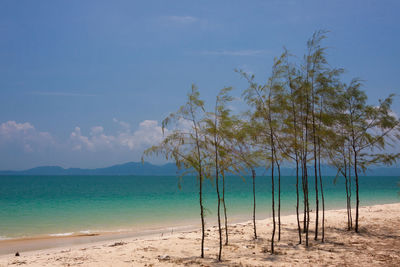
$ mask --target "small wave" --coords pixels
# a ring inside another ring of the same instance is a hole
[[[57,237],[64,236],[70,236],[74,234],[73,232],[68,232],[70,233],[62,233],[50,234],[49,236]]]
[[[12,238],[4,236],[0,236],[0,240],[7,240],[12,239]]]

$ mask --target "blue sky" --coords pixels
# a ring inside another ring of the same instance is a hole
[[[347,69],[344,79],[359,77],[365,80],[365,88],[372,104],[392,93],[400,93],[398,82],[400,51],[400,20],[398,15],[400,1],[191,1],[19,1],[3,0],[0,4],[0,169],[23,169],[41,165],[59,165],[65,167],[100,167],[130,161],[138,161],[144,148],[161,139],[160,122],[169,113],[175,111],[183,103],[192,83],[197,84],[204,99],[212,104],[219,89],[225,86],[233,86],[238,96],[247,84],[233,71],[238,68],[254,73],[259,81],[263,81],[269,74],[273,59],[281,53],[283,45],[299,57],[304,53],[306,41],[316,29],[331,30],[325,43],[329,47],[328,56],[330,65]],[[400,97],[396,96],[393,110],[400,115]]]

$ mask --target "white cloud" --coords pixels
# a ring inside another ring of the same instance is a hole
[[[156,144],[162,141],[164,137],[163,136],[162,129],[158,122],[153,120],[146,120],[140,123],[138,129],[132,132],[128,123],[114,119],[112,120],[117,123],[119,123],[123,128],[124,130],[114,135],[108,135],[104,133],[104,128],[101,126],[92,127],[89,136],[82,135],[80,127],[78,127],[71,133],[70,138],[73,144],[73,150],[81,150],[85,149],[90,151],[111,150],[125,149],[132,150],[142,150],[146,147]]]
[[[271,52],[267,50],[253,50],[249,49],[251,50],[226,50],[208,51],[203,51],[202,54],[207,55],[215,55],[234,56],[255,56],[268,54]]]
[[[73,131],[70,135],[71,140],[76,144],[73,146],[73,150],[81,150],[82,148],[82,146],[91,147],[92,145],[90,141],[89,143],[89,138],[81,135],[81,131],[80,127],[75,127],[74,131]]]
[[[136,145],[153,145],[158,143],[162,141],[164,137],[162,131],[162,127],[158,125],[158,122],[153,120],[145,120],[139,124],[139,128],[138,130],[134,132],[133,137],[135,139]],[[169,132],[165,132],[166,135]]]
[[[104,130],[105,129],[101,126],[94,126],[96,127],[92,127],[91,130],[90,134],[93,136],[95,136],[101,134]]]
[[[113,121],[118,124],[116,130],[112,132],[103,126],[98,125],[88,128],[75,127],[70,133],[69,137],[57,143],[52,135],[47,132],[37,130],[33,124],[29,122],[20,123],[15,121],[8,121],[0,124],[0,146],[3,168],[9,168],[25,166],[32,167],[32,166],[53,164],[66,166],[81,167],[87,167],[89,162],[94,167],[98,167],[100,163],[105,166],[114,163],[135,160],[139,160],[142,153],[146,148],[159,143],[174,129],[180,129],[188,132],[192,130],[192,126],[190,121],[181,120],[163,132],[160,123],[155,120],[145,120],[139,123],[135,128],[131,127],[129,123],[115,119]],[[27,165],[20,162],[27,161]]]
[[[75,130],[71,133],[70,138],[73,143],[73,150],[79,150],[86,149],[90,151],[94,151],[105,150],[113,148],[115,140],[115,136],[108,136],[103,133],[104,129],[102,126],[96,126],[91,128],[90,137],[82,135],[80,127],[75,127]]]
[[[20,132],[26,133],[30,130],[34,130],[34,126],[27,122],[25,123],[18,123],[14,121],[8,121],[6,122],[1,124],[0,127],[0,135],[3,137],[8,138],[12,138],[15,134],[22,133]]]
[[[38,149],[51,145],[55,143],[53,138],[50,133],[37,131],[33,125],[28,122],[22,123],[18,123],[15,121],[8,121],[0,124],[0,145],[11,144],[11,143],[16,144],[22,148],[26,152],[33,152]]]
[[[113,121],[117,123],[125,130],[129,130],[130,128],[130,124],[126,122],[118,120],[119,119],[113,118]]]
[[[180,118],[177,124],[175,129],[184,131],[185,132],[192,132],[193,130],[193,123],[192,121],[181,118]]]

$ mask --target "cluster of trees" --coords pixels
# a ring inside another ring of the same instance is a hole
[[[400,154],[385,153],[385,148],[400,139],[400,122],[391,111],[392,95],[375,105],[368,104],[366,94],[361,88],[361,80],[355,79],[348,84],[341,81],[342,69],[333,68],[328,64],[324,48],[321,43],[325,37],[325,32],[317,31],[307,43],[307,50],[302,60],[296,62],[295,57],[285,50],[280,57],[275,59],[270,76],[264,84],[257,83],[254,76],[240,70],[236,71],[249,83],[242,95],[248,106],[248,111],[242,114],[233,114],[228,107],[233,98],[230,94],[231,88],[222,89],[216,98],[214,110],[207,113],[204,103],[200,98],[199,90],[193,85],[185,105],[162,121],[162,128],[173,127],[172,131],[161,143],[146,150],[143,155],[162,155],[168,160],[174,160],[177,166],[187,172],[194,172],[199,184],[199,200],[201,223],[201,257],[204,257],[205,224],[203,200],[203,179],[212,179],[215,183],[217,198],[217,216],[219,235],[219,248],[218,259],[221,260],[223,237],[223,230],[225,230],[225,245],[228,245],[228,230],[225,197],[225,178],[228,173],[234,174],[251,173],[253,186],[253,218],[254,238],[258,239],[255,220],[256,196],[256,167],[263,166],[270,171],[272,194],[272,216],[273,222],[270,253],[274,253],[275,231],[279,242],[281,235],[280,209],[281,205],[280,191],[281,179],[280,167],[282,163],[296,165],[296,208],[298,235],[298,242],[309,246],[310,202],[315,201],[315,224],[314,239],[324,242],[325,234],[325,206],[323,180],[320,164],[329,164],[337,168],[339,175],[345,178],[348,222],[347,229],[352,230],[359,231],[359,174],[372,164],[391,164],[399,158]],[[356,193],[356,212],[354,221],[351,212],[352,179],[355,183]],[[315,199],[311,200],[309,195],[310,190],[315,190]],[[309,179],[314,179],[314,188],[309,188]],[[221,226],[223,212],[225,225]]]

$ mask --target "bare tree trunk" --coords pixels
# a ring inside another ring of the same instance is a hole
[[[276,228],[275,213],[275,209],[274,190],[274,163],[275,165],[274,158],[274,153],[275,155],[274,146],[274,141],[272,131],[272,127],[271,130],[271,154],[271,161],[272,165],[271,174],[271,180],[272,198],[272,212],[273,224],[273,228],[271,242],[271,254],[274,254],[274,240]]]
[[[302,180],[303,198],[303,207],[304,211],[303,212],[304,216],[303,221],[303,233],[306,233],[307,229],[307,202],[306,189],[305,174],[303,160],[302,158]]]
[[[306,210],[307,214],[306,231],[306,245],[308,248],[309,242],[309,230],[310,216],[309,199],[308,185],[308,181],[307,170],[306,161],[304,162],[305,168],[304,166],[305,174],[305,188],[306,194],[305,192],[306,198]]]
[[[274,162],[273,158],[274,156],[272,154],[272,169],[271,180],[272,198],[272,212],[273,224],[273,228],[271,242],[271,254],[274,254],[274,240],[276,228],[275,213],[275,208],[274,191]],[[273,152],[273,149],[272,150]]]
[[[312,121],[313,141],[313,145],[314,165],[315,187],[315,199],[316,207],[315,228],[315,233],[314,240],[318,240],[318,235],[319,215],[319,204],[318,187],[318,183],[317,162],[317,148],[316,135],[315,114],[314,110],[315,108],[314,90],[312,90]]]
[[[322,177],[321,166],[321,147],[320,140],[318,137],[318,167],[319,171],[320,187],[322,202],[322,237],[321,241],[324,242],[325,240],[325,205],[323,187]]]
[[[225,245],[228,245],[228,224],[227,215],[225,199],[225,174],[224,172],[220,173],[222,174],[223,188],[223,192],[222,194],[224,214],[225,230]]]
[[[294,134],[295,157],[296,165],[296,213],[298,229],[299,240],[299,244],[303,243],[302,242],[301,232],[301,228],[299,216],[299,161],[298,157],[297,136],[297,122],[296,117],[295,102],[293,98],[292,99],[292,114],[293,118]],[[291,94],[293,97],[293,90],[292,86],[290,86],[291,90]],[[290,79],[290,83],[291,85],[291,81]]]
[[[202,175],[200,175],[199,188],[199,198],[201,221],[202,228],[201,233],[202,231],[201,246],[201,258],[204,258],[204,248],[205,230],[205,226],[204,213],[204,209],[202,199],[202,179],[203,181]]]
[[[256,215],[256,198],[255,185],[255,181],[256,173],[254,169],[252,169],[251,172],[252,172],[253,190],[253,223],[254,235],[254,239],[257,239],[256,226],[256,219],[255,221]]]
[[[315,227],[315,233],[314,240],[318,240],[318,235],[319,217],[319,200],[318,193],[319,195],[318,188],[318,180],[317,165],[316,154],[314,150],[315,156],[314,164],[315,174],[315,184],[316,202],[316,210]]]
[[[202,194],[203,174],[202,163],[202,159],[200,151],[200,146],[198,128],[197,122],[196,122],[192,106],[190,106],[190,110],[195,132],[196,147],[199,164],[199,168],[198,172],[199,176],[199,203],[200,207],[201,223],[202,227],[201,232],[202,232],[201,243],[201,258],[204,258],[204,250],[205,230],[204,209],[202,199]]]
[[[307,144],[308,140],[308,113],[308,103],[307,104],[306,112],[305,127],[305,141],[304,148],[305,146],[304,153],[304,174],[305,178],[306,204],[307,215],[306,232],[306,247],[308,247],[309,243],[309,230],[310,216],[309,199],[308,180],[307,160],[307,154],[308,148]],[[308,96],[308,94],[306,98],[308,102]]]
[[[278,174],[278,241],[280,241],[281,237],[281,219],[280,215],[281,207],[281,197],[280,199],[281,191],[281,178],[280,165],[278,161],[277,160]]]
[[[217,146],[215,146],[215,152],[216,170],[216,178],[215,176],[216,182],[216,188],[218,200],[217,211],[218,222],[219,240],[219,246],[218,261],[221,261],[222,249],[222,231],[221,227],[220,208],[220,198],[219,185],[219,181],[218,154]]]
[[[349,231],[351,229],[350,216],[349,198],[348,185],[348,178],[346,174],[345,176],[345,181],[346,191],[347,207],[347,226],[348,224],[347,230]]]
[[[299,170],[297,154],[296,152],[296,210],[297,222],[298,230],[299,240],[299,244],[303,243],[302,242],[301,232],[301,228],[299,216]]]
[[[219,239],[219,247],[218,260],[221,261],[222,249],[222,231],[221,226],[220,209],[220,199],[219,184],[218,171],[216,171],[216,188],[218,200],[217,214],[218,220]]]
[[[347,224],[348,226],[347,228],[348,232],[351,228],[350,215],[350,210],[349,193],[348,176],[347,166],[347,162],[345,154],[345,150],[343,147],[343,152],[344,158],[343,156],[344,170],[344,176],[345,180],[346,194],[347,217]]]
[[[358,169],[357,162],[357,153],[354,147],[353,146],[354,160],[354,167],[356,182],[356,211],[355,228],[355,232],[359,233],[359,181],[358,172],[357,167]]]
[[[354,228],[353,227],[352,220],[352,215],[351,200],[352,194],[351,179],[351,152],[349,147],[349,166],[348,170],[349,177],[348,175],[349,183],[349,206],[350,222],[350,229]]]
[[[300,133],[300,137],[302,145],[301,150],[301,160],[302,180],[303,200],[303,216],[304,214],[303,223],[303,233],[306,233],[307,229],[307,204],[306,187],[305,174],[306,172],[304,167],[305,167],[304,161],[306,156],[305,147],[305,145],[307,141],[304,140],[304,131],[303,126],[305,119],[304,120],[303,106],[303,102],[300,102],[300,114],[301,112],[300,119],[301,130]]]

